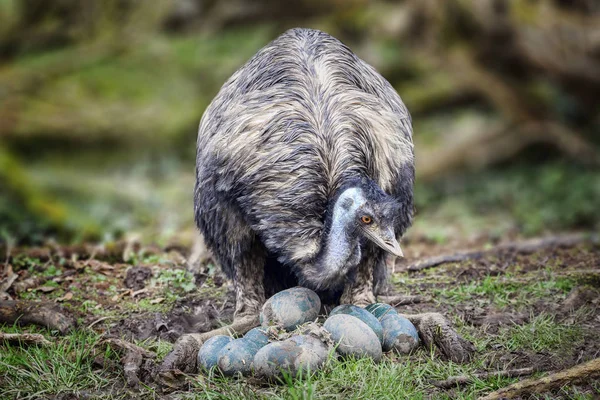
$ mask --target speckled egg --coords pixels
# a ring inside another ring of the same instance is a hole
[[[417,347],[419,343],[419,338],[418,333],[414,325],[406,318],[396,313],[388,313],[380,319],[380,321],[383,327],[383,350],[386,351],[395,350],[401,354],[405,354],[409,353]]]
[[[259,349],[257,344],[245,338],[236,339],[225,345],[219,352],[217,358],[218,359],[217,364],[219,369],[226,375],[230,376],[240,372],[243,375],[248,375],[252,370],[252,362]]]
[[[373,330],[365,323],[358,318],[347,314],[336,314],[328,318],[325,322],[323,326],[331,335],[332,340],[338,345],[337,352],[345,356],[351,355],[357,357],[370,357],[377,361],[381,360],[382,354],[382,348],[381,343]]]
[[[285,329],[289,331],[296,329],[296,327],[302,324],[316,319],[320,310],[321,303],[318,295],[312,290],[300,287],[296,287],[279,292],[268,299],[263,306],[260,316],[260,321],[263,326],[280,325]]]
[[[228,336],[220,335],[211,338],[204,342],[198,353],[197,360],[199,368],[203,368],[207,370],[217,365],[219,351],[228,344],[235,339]]]
[[[259,327],[256,327],[247,332],[244,336],[244,338],[249,340],[256,344],[260,348],[266,346],[269,342],[269,338],[267,332],[263,329]]]
[[[298,335],[284,341],[271,343],[259,350],[254,359],[254,366],[256,374],[268,378],[280,377],[283,371],[289,373],[293,376],[297,376],[301,370],[304,377],[308,371],[317,371],[325,362],[328,355],[328,349],[326,345],[316,338],[308,335]]]
[[[381,324],[377,318],[372,314],[368,311],[360,307],[353,305],[344,304],[339,306],[335,308],[330,312],[330,316],[338,314],[345,314],[354,316],[358,318],[369,326],[374,332],[377,336],[381,343],[383,342],[383,329]]]
[[[390,313],[398,314],[394,307],[388,304],[382,303],[375,303],[369,305],[364,308],[372,314],[378,319],[381,320],[381,317]]]

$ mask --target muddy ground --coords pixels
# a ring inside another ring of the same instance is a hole
[[[440,245],[425,241],[414,241],[404,245],[406,257],[395,265],[386,295],[403,294],[423,295],[425,302],[396,307],[402,313],[440,312],[449,318],[464,336],[475,343],[478,354],[470,372],[480,372],[532,367],[540,373],[561,370],[600,356],[600,246],[586,241],[565,247],[552,246],[526,252],[502,249],[495,243],[479,240],[472,243]],[[157,353],[154,363],[158,364],[181,334],[208,331],[231,321],[235,303],[231,286],[211,261],[189,273],[186,263],[187,249],[142,247],[130,243],[99,247],[82,245],[73,247],[52,245],[36,248],[3,249],[7,255],[2,279],[3,299],[39,301],[55,305],[74,318],[76,330],[92,331],[101,338],[115,337],[136,343]],[[538,398],[595,398],[600,395],[600,381],[591,379],[544,394]],[[420,271],[408,271],[415,262],[432,256],[456,253],[458,249],[478,249],[483,253],[467,261],[446,263]],[[114,380],[110,392],[135,398],[140,392],[127,388],[122,372],[113,371],[105,375]],[[460,388],[441,389],[432,385],[425,385],[422,392],[426,398],[470,396]],[[142,378],[154,397],[173,396],[194,389],[193,385],[172,394],[159,387],[149,374]],[[0,329],[22,332],[33,331],[40,332],[54,341],[61,340],[61,335],[52,330],[7,324]],[[499,386],[522,379],[516,378],[491,383],[468,393],[484,394]],[[15,378],[10,375],[0,379],[0,388],[12,384]],[[96,362],[92,368],[99,371],[107,368],[106,362]],[[65,396],[66,390],[47,394],[48,398]],[[75,390],[71,398],[90,398]],[[266,390],[262,384],[250,389],[257,393]],[[14,352],[18,345],[3,344]],[[401,358],[389,356],[395,362],[402,362]],[[423,357],[425,352],[410,357]],[[98,395],[108,394],[99,389]]]

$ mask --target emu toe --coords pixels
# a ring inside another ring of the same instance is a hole
[[[419,332],[419,336],[426,347],[430,348],[433,346],[437,347],[444,357],[456,363],[464,363],[470,361],[475,351],[475,346],[469,341],[460,336],[453,327],[449,320],[439,313],[422,313],[424,314],[402,315],[413,323]]]

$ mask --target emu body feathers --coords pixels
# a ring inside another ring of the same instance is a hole
[[[223,269],[236,283],[237,303],[236,315],[247,313],[265,298],[263,283],[268,292],[274,292],[296,277],[303,283],[303,271],[311,266],[326,242],[327,218],[331,218],[332,204],[342,187],[350,182],[367,182],[395,200],[396,205],[393,230],[399,238],[411,223],[413,204],[414,161],[410,115],[397,93],[387,81],[338,40],[321,31],[293,28],[262,49],[227,81],[205,112],[200,124],[197,145],[196,185],[194,196],[196,223]],[[356,280],[367,279],[372,291],[374,265],[365,261],[366,270],[353,275]],[[381,266],[384,261],[383,250],[370,246],[360,256],[374,258]],[[332,288],[325,282],[320,288]]]

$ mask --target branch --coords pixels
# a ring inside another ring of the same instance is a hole
[[[139,376],[142,363],[144,358],[155,359],[156,354],[134,344],[121,339],[113,338],[108,338],[99,343],[101,344],[105,343],[125,354],[121,361],[123,365],[124,373],[128,387],[136,388],[139,386],[140,380]]]
[[[12,324],[16,322],[20,324],[34,324],[43,326],[52,329],[57,330],[64,334],[73,327],[74,323],[73,319],[53,304],[25,301],[0,301],[0,323],[5,323]]]
[[[518,382],[479,398],[479,400],[497,400],[506,398],[509,399],[529,393],[540,393],[546,391],[592,378],[596,376],[600,376],[600,358],[598,358],[559,372],[551,374],[545,377],[537,379],[529,379]]]
[[[52,344],[44,336],[40,334],[22,333],[6,333],[0,332],[0,341],[11,342],[21,344],[33,344],[42,345],[46,346]]]
[[[412,272],[419,271],[435,267],[443,264],[467,261],[481,259],[484,255],[502,252],[512,252],[524,254],[528,254],[543,249],[551,247],[572,247],[578,244],[587,242],[594,243],[600,242],[600,235],[594,234],[579,234],[568,234],[505,243],[488,250],[483,250],[460,252],[452,254],[431,257],[408,265],[405,269]]]
[[[454,376],[442,381],[432,381],[431,384],[442,389],[448,389],[456,386],[470,383],[477,379],[486,379],[494,377],[516,377],[530,375],[537,371],[533,368],[529,367],[527,368],[513,369],[509,370],[478,373],[467,375]]]
[[[391,296],[378,296],[378,301],[389,304],[395,307],[397,306],[404,305],[415,304],[423,302],[427,302],[431,301],[431,298],[427,296],[413,295],[395,295]]]

